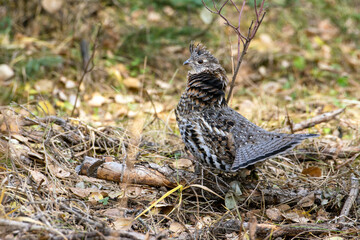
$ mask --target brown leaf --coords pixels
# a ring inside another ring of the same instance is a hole
[[[334,39],[339,32],[339,29],[334,25],[333,25],[329,19],[325,19],[325,20],[320,21],[318,25],[319,31],[320,29],[321,38],[325,40],[329,40]]]
[[[296,209],[290,212],[284,213],[282,214],[285,219],[290,220],[297,223],[305,223],[310,221],[310,219],[306,218],[301,210],[298,210]]]
[[[173,232],[178,234],[184,231],[185,229],[183,225],[178,222],[172,222],[170,225],[169,230]]]
[[[130,77],[125,79],[124,79],[123,83],[127,88],[138,89],[141,87],[141,83],[139,79]]]
[[[41,3],[42,7],[49,13],[54,13],[61,9],[61,8],[63,4],[63,0],[42,0]]]
[[[173,162],[172,161],[172,166],[175,168],[181,169],[185,169],[189,168],[193,166],[193,162],[190,160],[185,158],[181,158],[177,160]]]
[[[59,178],[66,178],[70,176],[71,175],[70,172],[69,172],[58,166],[52,165],[54,164],[50,164],[49,163],[48,168],[52,174]]]
[[[38,92],[43,93],[48,93],[52,91],[54,86],[54,81],[47,79],[43,79],[36,81],[34,87]]]
[[[282,215],[280,210],[276,208],[269,208],[271,209],[267,209],[266,212],[267,218],[268,216],[271,220],[278,221],[282,221],[284,219]]]
[[[47,177],[45,175],[38,171],[30,170],[30,173],[34,181],[38,184],[42,183],[40,184],[42,185],[47,185],[48,183]]]
[[[14,76],[14,72],[8,65],[4,64],[0,64],[0,84]]]
[[[93,189],[84,189],[80,188],[70,187],[69,189],[77,196],[82,198],[86,198],[88,195],[89,197],[89,195]]]
[[[302,207],[310,207],[314,205],[315,198],[315,194],[313,193],[310,194],[300,200],[297,204]]]
[[[113,223],[114,225],[114,229],[117,230],[129,230],[131,226],[131,224],[133,220],[133,218],[117,218],[115,222]]]
[[[19,133],[20,129],[21,129],[20,124],[21,126],[21,121],[20,117],[9,111],[7,112],[4,111],[2,115],[0,115],[0,132],[5,133],[10,133],[14,134]]]
[[[303,169],[302,174],[305,175],[309,176],[310,177],[320,177],[322,176],[322,172],[321,168],[313,166],[311,167],[310,167]]]

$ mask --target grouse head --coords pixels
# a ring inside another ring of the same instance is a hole
[[[192,74],[200,73],[206,71],[214,71],[222,68],[218,61],[206,48],[206,47],[200,44],[195,45],[192,41],[189,47],[190,53],[191,55],[189,59],[184,62],[184,65],[190,65],[192,68],[189,73]]]

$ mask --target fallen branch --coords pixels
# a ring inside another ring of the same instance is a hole
[[[359,193],[359,179],[354,176],[356,175],[352,174],[351,175],[351,187],[348,198],[347,199],[344,204],[340,214],[339,222],[343,223],[345,222],[345,218],[349,215],[350,210],[352,207]]]
[[[360,156],[360,146],[355,149],[351,149],[354,150],[350,152],[353,153],[355,153],[355,155],[348,159],[343,163],[337,166],[336,167],[335,169],[337,170],[349,164],[355,160],[356,158]]]
[[[306,150],[298,150],[296,153],[297,155],[302,154],[306,156],[307,155],[315,155],[320,158],[322,159],[326,159],[330,158],[333,159],[335,155],[336,157],[337,158],[347,158],[352,157],[342,164],[337,166],[336,168],[337,170],[355,160],[358,156],[356,156],[360,151],[360,146],[337,147],[326,147],[328,146],[322,147],[321,146],[318,148],[309,148]]]
[[[5,236],[14,232],[17,232],[12,235],[19,237],[24,232],[37,232],[43,234],[49,234],[50,239],[103,239],[104,236],[108,236],[113,238],[126,239],[139,240],[146,239],[151,240],[160,239],[164,239],[163,237],[159,236],[156,237],[152,235],[148,234],[147,235],[131,231],[119,230],[112,230],[109,228],[104,228],[97,231],[84,231],[74,230],[54,229],[49,227],[45,225],[41,225],[41,222],[35,223],[33,222],[19,221],[8,219],[0,219],[0,235]],[[19,238],[23,238],[23,236]]]
[[[345,108],[341,108],[343,109],[338,109],[334,111],[328,112],[322,114],[306,120],[297,124],[296,124],[291,127],[289,126],[281,129],[275,130],[278,132],[295,132],[300,131],[304,129],[312,127],[320,123],[329,121],[335,118],[335,117],[343,112],[344,112]]]
[[[148,185],[151,186],[160,186],[175,187],[179,184],[183,184],[187,183],[183,180],[179,182],[178,177],[188,179],[188,180],[192,179],[197,176],[187,171],[179,170],[174,171],[174,170],[168,167],[163,167],[162,172],[159,172],[158,170],[151,168],[151,166],[155,167],[161,167],[153,163],[149,166],[137,165],[130,169],[125,165],[121,163],[115,162],[105,162],[99,159],[88,157],[86,156],[82,164],[79,168],[79,174],[90,176],[98,178],[117,182],[121,182],[121,179],[127,183]]]
[[[225,183],[232,181],[237,178],[231,175],[228,179],[224,176],[209,175],[204,179],[201,180],[197,174],[195,173],[184,170],[173,169],[167,166],[162,166],[152,163],[142,163],[143,165],[135,164],[132,168],[124,167],[124,164],[117,162],[106,162],[100,159],[85,157],[83,163],[77,167],[78,174],[105,180],[120,182],[126,181],[125,182],[133,184],[138,184],[157,187],[162,186],[173,188],[179,184],[186,185],[200,183],[217,193],[223,195],[223,193],[229,191],[229,187]],[[260,188],[254,191],[254,187],[249,181],[249,185],[245,183],[241,186],[245,189],[242,196],[244,206],[250,202],[260,205],[264,202],[268,205],[274,205],[284,203],[296,202],[308,195],[310,192],[304,190],[298,192],[293,190]],[[207,199],[218,199],[217,195],[209,195]],[[217,180],[213,178],[218,178]]]
[[[280,225],[270,224],[257,223],[256,228],[255,235],[258,237],[262,236],[262,239],[272,239],[277,237],[286,236],[294,236],[303,233],[308,232],[320,234],[320,233],[339,232],[340,230],[336,224],[284,224]],[[239,220],[228,220],[230,221],[221,222],[214,225],[211,229],[212,232],[216,234],[226,234],[239,231],[241,223]],[[243,222],[243,226],[246,230],[250,230],[251,226],[250,222]]]

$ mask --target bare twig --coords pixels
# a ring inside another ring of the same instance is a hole
[[[80,92],[80,87],[86,75],[93,70],[94,66],[95,66],[93,60],[94,62],[94,58],[96,50],[99,44],[99,37],[101,32],[101,28],[102,26],[100,23],[95,39],[93,49],[91,56],[86,60],[87,59],[83,59],[84,63],[86,61],[85,67],[83,69],[83,73],[78,84],[76,96],[73,108],[71,113],[71,117],[73,117],[77,102]],[[92,63],[91,68],[89,68],[90,64],[91,63]]]
[[[337,170],[349,164],[355,160],[356,158],[360,156],[360,152],[359,152],[353,156],[345,161],[345,162],[337,166],[336,167],[335,169]],[[356,149],[359,151],[360,149]],[[341,148],[340,150],[342,150]]]
[[[352,174],[351,175],[351,189],[349,193],[349,195],[344,204],[340,214],[340,218],[339,221],[341,222],[345,222],[345,217],[347,217],[359,193],[359,179],[354,176],[356,175]]]
[[[233,29],[236,34],[238,38],[238,45],[237,62],[230,86],[229,92],[227,98],[227,102],[230,101],[238,72],[244,57],[247,51],[251,41],[255,36],[258,29],[261,24],[266,13],[264,10],[264,4],[265,0],[263,0],[258,10],[256,0],[254,0],[254,7],[256,18],[256,20],[252,21],[249,27],[248,32],[246,36],[241,32],[240,27],[241,23],[241,19],[244,7],[246,3],[246,0],[244,0],[240,10],[233,0],[227,0],[222,4],[220,8],[217,7],[214,0],[212,0],[213,6],[213,10],[207,6],[204,0],[202,0],[204,7],[210,12],[219,16],[224,20],[226,25]],[[223,15],[222,11],[228,3],[238,12],[238,21],[236,26],[231,23],[228,18]],[[242,45],[242,52],[241,49],[241,43]]]
[[[320,123],[329,121],[334,118],[338,115],[344,112],[345,108],[341,108],[343,109],[339,109],[329,112],[327,112],[304,121],[297,124],[292,125],[292,127],[288,127],[290,126],[280,129],[276,130],[276,131],[283,132],[287,132],[292,131],[290,132],[295,132],[308,128],[312,127]]]

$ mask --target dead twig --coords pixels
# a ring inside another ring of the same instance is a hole
[[[351,187],[348,198],[346,200],[341,211],[339,219],[339,222],[343,223],[345,222],[345,218],[349,215],[350,210],[352,207],[359,193],[359,179],[354,176],[356,175],[352,174],[351,175]]]
[[[207,4],[202,0],[203,5],[208,11],[221,17],[225,21],[225,25],[229,26],[236,33],[238,40],[238,44],[237,61],[236,65],[230,86],[229,92],[227,98],[227,102],[229,102],[231,98],[234,86],[235,86],[235,81],[239,71],[241,64],[250,44],[250,43],[255,36],[265,16],[266,12],[264,10],[264,6],[265,0],[262,0],[259,9],[257,6],[257,2],[258,1],[254,0],[254,8],[256,19],[252,21],[249,27],[246,35],[241,32],[240,27],[241,23],[241,19],[245,4],[246,4],[246,0],[244,0],[242,5],[240,9],[234,2],[233,0],[227,0],[222,4],[221,4],[220,8],[216,6],[215,0],[212,0],[213,5],[213,9],[207,6]],[[223,15],[222,11],[228,3],[234,8],[238,14],[238,21],[236,25],[232,24],[228,18]]]
[[[94,58],[96,50],[99,44],[99,38],[101,31],[101,29],[102,25],[100,24],[98,29],[97,32],[95,39],[92,53],[90,57],[86,62],[85,66],[83,69],[83,73],[78,84],[76,96],[73,108],[70,116],[73,117],[77,102],[80,92],[80,87],[85,77],[88,73],[92,71],[95,65],[94,62]],[[91,62],[91,68],[89,68],[90,64]],[[83,59],[84,62],[87,59]],[[86,57],[85,55],[84,57]]]
[[[328,112],[322,114],[306,120],[297,124],[293,124],[292,127],[288,127],[290,126],[281,129],[275,130],[278,132],[295,132],[300,131],[304,129],[312,127],[320,123],[329,121],[333,119],[338,115],[345,111],[345,108],[341,108],[343,109],[338,109],[334,111]]]
[[[277,237],[286,236],[294,236],[301,233],[310,232],[314,234],[326,233],[333,232],[339,232],[338,226],[335,224],[286,224],[278,225],[272,224],[256,223],[256,229],[252,229],[255,235],[259,238],[260,236],[264,237],[261,239],[273,239]],[[228,220],[230,221],[220,222],[212,227],[212,231],[218,233],[227,233],[236,232],[239,230],[241,223],[239,220]],[[250,229],[254,224],[250,222],[244,222],[243,226],[246,230],[250,230]]]
[[[358,147],[357,151],[359,152],[352,157],[347,160],[343,163],[335,167],[337,168],[334,169],[338,170],[343,167],[349,164],[355,160],[356,158],[360,156],[360,147]],[[339,157],[339,154],[338,155]]]

